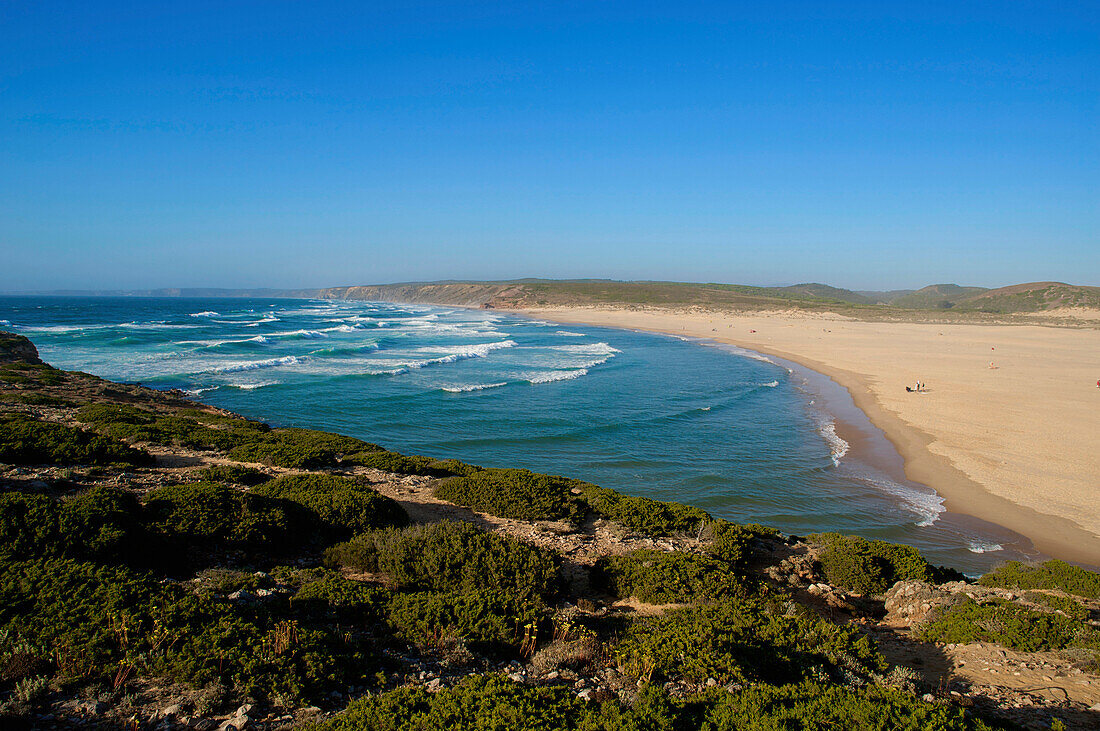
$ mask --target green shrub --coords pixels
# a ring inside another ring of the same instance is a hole
[[[946,570],[937,570],[926,561],[917,549],[909,546],[831,533],[808,535],[807,541],[824,544],[826,549],[817,557],[829,583],[862,594],[882,594],[899,580],[916,580],[934,582],[958,577],[947,575]]]
[[[0,417],[0,462],[12,464],[38,464],[107,466],[115,464],[142,465],[153,464],[154,458],[146,452],[131,447],[115,439],[56,423],[39,421],[20,415]]]
[[[710,541],[706,551],[733,568],[744,571],[751,556],[751,549],[753,542],[763,539],[782,540],[778,530],[754,524],[737,524],[722,520],[715,520],[705,526],[704,532],[709,534]]]
[[[647,603],[687,602],[730,597],[743,593],[746,577],[728,564],[710,555],[696,554],[676,551],[666,552],[647,549],[639,549],[623,555],[602,557],[597,561],[595,577],[598,586],[619,597],[634,596]]]
[[[235,464],[216,464],[199,471],[198,474],[203,480],[208,481],[247,486],[255,486],[271,480],[271,476],[259,470]]]
[[[406,525],[409,517],[397,502],[347,478],[321,474],[305,474],[301,475],[285,475],[255,488],[251,494],[288,500],[303,506],[316,516],[327,537],[338,540],[347,538],[355,534],[381,527]]]
[[[434,490],[435,497],[499,517],[526,520],[546,520],[575,519],[584,515],[584,503],[571,491],[583,483],[565,478],[535,473],[526,469],[484,469],[464,477],[457,476],[442,480]]]
[[[956,605],[940,609],[920,628],[919,635],[922,640],[948,643],[993,642],[1010,648],[1029,652],[1077,647],[1100,651],[1100,633],[1079,620],[1049,612],[1029,610],[1017,604],[999,600],[979,604],[970,598]]]
[[[297,505],[268,497],[243,493],[220,483],[190,483],[164,486],[148,492],[145,503],[146,517],[152,529],[167,538],[208,546],[238,545],[288,550],[308,537],[309,518]]]
[[[464,476],[478,472],[480,468],[454,460],[437,460],[433,458],[413,455],[409,456],[389,451],[372,451],[353,454],[341,459],[341,465],[357,465],[394,473],[430,476],[435,477]]]
[[[1015,589],[1059,589],[1068,593],[1095,599],[1100,597],[1100,574],[1057,560],[1051,560],[1036,566],[1027,565],[1016,561],[1008,562],[980,578],[978,583],[987,586]]]
[[[139,550],[143,535],[140,523],[141,505],[133,494],[116,487],[106,486],[93,486],[62,503],[59,519],[59,529],[61,541],[65,554],[71,557],[104,561],[118,560]]]
[[[585,483],[581,488],[583,497],[592,511],[601,517],[615,522],[635,532],[650,536],[666,536],[680,533],[697,531],[701,524],[711,520],[709,514],[698,508],[673,502],[661,502],[642,497],[626,496],[613,490]]]
[[[428,729],[471,729],[522,731],[554,731],[578,728],[577,723],[586,715],[585,704],[568,689],[561,687],[532,687],[514,683],[495,675],[476,675],[467,678],[457,685],[433,695],[419,689],[400,689],[380,696],[363,698],[350,704],[347,709],[321,727],[337,731],[422,731]]]
[[[206,450],[227,450],[243,443],[248,443],[262,437],[265,431],[256,427],[263,426],[243,419],[222,419],[218,428],[211,427],[195,419],[177,415],[161,414],[127,405],[107,404],[89,404],[79,409],[76,414],[77,419],[114,438],[137,442],[177,446]],[[202,412],[191,411],[205,416]]]
[[[821,729],[858,729],[870,731],[893,731],[901,729],[912,731],[992,731],[992,727],[978,719],[974,719],[962,708],[924,702],[906,693],[872,685],[856,688],[806,681],[799,684],[779,686],[756,684],[733,693],[720,689],[709,692],[699,703],[703,717],[700,725],[694,727],[706,731],[733,731],[737,729]]]
[[[292,601],[293,606],[299,611],[311,615],[328,617],[341,622],[355,622],[360,623],[377,621],[383,616],[390,593],[378,585],[365,582],[349,580],[336,573],[328,572],[322,578],[304,583],[295,595]]]
[[[12,491],[0,494],[0,552],[16,558],[26,558],[55,555],[59,552],[59,507],[54,499],[44,495]]]
[[[142,637],[139,629],[152,627],[150,607],[165,600],[165,589],[151,576],[120,567],[101,566],[64,559],[40,559],[26,561],[0,562],[0,627],[32,643],[50,648],[58,654],[63,675],[104,678],[115,671],[115,665],[125,655],[123,626],[134,632],[135,642]]]
[[[651,672],[666,678],[682,677],[698,684],[712,677],[722,683],[762,680],[769,682],[792,682],[824,673],[855,673],[865,676],[885,669],[885,662],[868,640],[853,628],[829,623],[805,611],[792,610],[757,599],[736,599],[710,604],[671,610],[658,618],[637,621],[625,632],[617,649],[621,666],[645,680]]]
[[[423,649],[442,649],[459,642],[479,652],[499,654],[515,647],[523,639],[523,628],[547,614],[545,608],[539,603],[524,603],[516,601],[514,597],[493,591],[458,593],[428,592],[396,593],[391,599],[388,616],[390,624],[400,638]]]
[[[1088,608],[1072,598],[1053,595],[1035,591],[1027,591],[1024,596],[1027,600],[1062,613],[1074,620],[1083,622],[1089,619],[1090,613]]]
[[[229,453],[230,458],[245,462],[257,462],[292,469],[317,469],[334,467],[342,456],[365,452],[382,451],[381,447],[351,437],[305,429],[288,428],[272,430],[257,440],[233,448]]]
[[[519,603],[553,599],[561,587],[556,555],[508,537],[481,531],[469,524],[443,521],[429,525],[412,527],[401,530],[374,531],[328,549],[325,555],[325,564],[383,573],[397,588],[418,591],[470,593],[497,591]]]

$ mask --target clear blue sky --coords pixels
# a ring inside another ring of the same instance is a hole
[[[530,3],[332,2],[8,2],[0,3],[0,290],[180,286],[314,286],[444,278],[591,277],[697,280],[763,284],[821,281],[853,288],[902,288],[947,281],[990,286],[1044,279],[1100,285],[1100,3],[1094,2],[627,2]]]

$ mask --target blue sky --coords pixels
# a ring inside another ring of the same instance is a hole
[[[1093,2],[752,3],[632,2],[527,3],[327,2],[36,2],[0,3],[0,290],[182,286],[314,286],[449,278],[586,277],[665,279],[770,284],[818,281],[854,288],[902,288],[947,281],[992,286],[1046,278],[1100,286],[1100,4]]]

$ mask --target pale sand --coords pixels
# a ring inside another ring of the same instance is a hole
[[[996,523],[1028,537],[1040,551],[1056,557],[1100,567],[1100,387],[1100,329],[1023,325],[942,324],[860,321],[829,314],[797,312],[735,313],[714,311],[576,307],[572,308],[522,310],[522,314],[558,321],[646,330],[715,339],[792,360],[827,375],[848,389],[854,400],[904,457],[907,477],[931,487],[944,497],[946,509]],[[905,387],[919,380],[928,385],[928,393],[906,393]]]

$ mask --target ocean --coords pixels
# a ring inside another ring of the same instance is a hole
[[[947,513],[933,490],[908,481],[876,455],[891,449],[854,408],[840,414],[835,384],[783,362],[736,348],[662,335],[546,322],[485,310],[320,300],[46,297],[0,297],[0,328],[29,336],[49,363],[111,379],[185,391],[201,401],[271,423],[324,429],[362,438],[404,453],[458,459],[486,466],[520,467],[583,479],[630,494],[694,504],[719,517],[774,526],[789,534],[836,531],[916,545],[933,561],[976,575],[1001,562],[1035,555],[1020,537],[994,526]],[[841,435],[845,428],[868,434],[877,447],[860,456]]]

